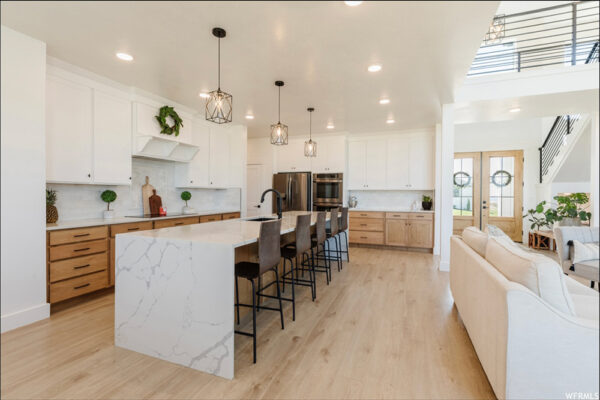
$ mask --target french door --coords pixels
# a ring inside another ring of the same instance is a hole
[[[515,241],[522,242],[522,200],[523,178],[523,153],[521,149],[512,151],[495,151],[475,153],[456,153],[454,163],[454,201],[453,205],[454,223],[454,233],[459,234],[466,226],[475,226],[483,230],[489,225],[494,225],[501,229]]]

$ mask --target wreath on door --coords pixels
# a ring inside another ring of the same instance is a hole
[[[184,125],[182,120],[174,109],[174,108],[165,105],[159,109],[159,115],[155,116],[161,128],[161,134],[173,135],[173,132],[177,136],[179,135],[180,129]],[[168,125],[167,118],[170,117],[174,122],[172,126]]]

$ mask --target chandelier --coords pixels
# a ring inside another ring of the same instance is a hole
[[[226,30],[217,27],[212,30],[213,35],[218,38],[218,89],[209,93],[206,101],[205,116],[206,120],[220,124],[232,122],[232,95],[222,91],[220,87],[220,40],[226,36]]]
[[[280,118],[281,100],[280,102],[281,87],[285,85],[283,81],[276,81],[275,84],[279,89],[278,100],[278,122],[270,126],[271,128],[271,134],[270,138],[273,145],[288,145],[288,126],[280,122]]]
[[[306,109],[309,113],[309,140],[305,142],[304,147],[304,155],[307,157],[316,157],[317,155],[317,143],[313,141],[312,140],[312,113],[314,110],[313,106]]]

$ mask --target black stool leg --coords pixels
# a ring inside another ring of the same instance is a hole
[[[293,317],[293,321],[295,321],[295,284],[293,270],[293,264],[291,258],[290,261],[290,267],[291,271],[290,275],[291,277],[292,295],[292,299]]]
[[[256,314],[257,310],[256,305],[256,298],[255,300],[256,294],[254,280],[250,280],[252,288],[252,300],[253,322],[253,329],[252,333],[253,341],[253,363],[256,364],[257,357],[256,352],[256,337],[257,339],[256,330]]]
[[[235,279],[235,283],[236,301],[236,309],[237,323],[239,326],[240,320],[239,301],[238,279],[238,278],[236,275]]]
[[[262,287],[262,278],[259,274],[258,281],[258,291],[260,291]],[[261,301],[259,297],[257,295],[257,304],[260,305]],[[260,312],[260,308],[258,306],[257,311],[258,312]]]
[[[341,237],[339,231],[338,234],[336,236],[336,245],[338,249],[338,256],[340,265],[340,269],[343,269],[343,261],[342,257],[343,251],[341,245]]]
[[[282,292],[285,293],[285,282],[286,266],[285,257],[283,260],[282,283]]]
[[[316,289],[316,274],[314,262],[314,255],[312,254],[312,250],[311,248],[310,267],[311,271],[309,272],[312,272],[312,282],[314,287],[313,296],[313,302],[316,298],[316,294],[317,296]],[[308,253],[307,256],[308,258]]]
[[[279,284],[278,267],[275,267],[274,269],[276,280],[277,293],[279,304],[280,317],[281,321],[281,326],[283,330],[284,328],[284,323],[283,312],[281,294]]]

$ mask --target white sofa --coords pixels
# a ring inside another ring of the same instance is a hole
[[[543,263],[554,262],[556,270],[549,264],[545,265],[544,273],[537,273],[536,279],[545,279],[551,276],[552,285],[540,284],[532,290],[522,284],[510,280],[484,257],[489,254],[492,239],[487,240],[487,235],[479,231],[485,238],[464,241],[461,236],[452,236],[451,244],[450,285],[455,304],[494,392],[498,398],[519,399],[555,399],[566,398],[572,393],[586,393],[595,398],[599,390],[599,347],[598,292],[589,288],[562,274],[562,269],[553,261],[544,257]],[[514,257],[527,258],[521,252],[511,250],[509,245],[498,247],[495,241],[495,261],[498,265],[498,251],[508,251],[507,259]],[[562,310],[550,304],[560,300],[564,306]]]

